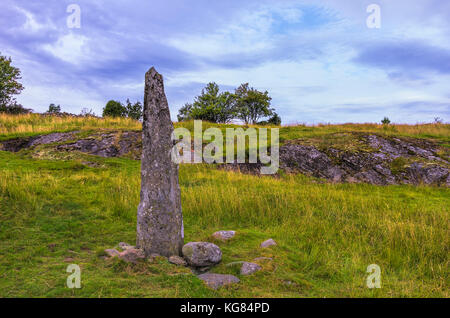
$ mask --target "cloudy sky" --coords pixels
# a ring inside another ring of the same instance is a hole
[[[398,123],[431,122],[436,116],[450,121],[450,1],[434,0],[306,0],[302,1],[262,0],[231,1],[179,0],[124,1],[2,0],[0,15],[0,53],[13,57],[13,63],[21,69],[25,89],[17,100],[25,106],[41,113],[52,103],[60,104],[64,111],[79,113],[82,108],[91,108],[99,115],[108,99],[142,101],[144,74],[153,64],[163,76],[173,119],[184,103],[193,100],[207,82],[216,81],[223,90],[230,90],[246,81],[259,90],[268,90],[284,123],[355,122],[378,122],[385,116]],[[381,9],[381,28],[369,28],[367,7],[375,2]],[[81,10],[81,28],[69,28],[67,7],[76,3]]]

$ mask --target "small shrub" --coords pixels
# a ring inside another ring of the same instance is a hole
[[[380,122],[384,125],[389,125],[391,122],[389,118],[388,117],[384,117],[382,121]]]

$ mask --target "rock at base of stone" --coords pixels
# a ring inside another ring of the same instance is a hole
[[[240,272],[241,275],[249,275],[261,270],[261,266],[257,264],[248,262],[244,262],[242,265]]]
[[[125,250],[135,248],[135,247],[129,244],[124,242],[121,242],[117,245],[123,250]]]
[[[212,266],[217,264],[221,261],[222,255],[220,248],[216,245],[212,243],[206,242],[189,242],[183,246],[182,251],[183,255],[185,259],[189,265],[195,267],[199,267]]]
[[[145,259],[145,255],[144,251],[140,249],[130,248],[129,248],[119,254],[118,257],[126,262],[137,263],[138,260]]]
[[[167,259],[166,257],[156,253],[152,253],[147,257],[147,261],[153,263],[154,263],[158,260],[166,261]]]
[[[213,237],[220,240],[225,241],[230,239],[234,237],[236,232],[234,231],[227,231],[221,230],[223,231],[218,231],[214,233],[213,232]]]
[[[174,265],[186,266],[187,264],[187,263],[182,257],[174,255],[175,256],[170,256],[168,259],[169,263],[176,264]]]
[[[105,253],[110,257],[114,257],[119,256],[120,252],[115,249],[105,249]]]
[[[269,247],[270,246],[274,246],[278,244],[272,239],[269,239],[261,243],[260,247],[263,248]]]
[[[197,277],[204,281],[209,287],[216,290],[217,289],[223,286],[241,282],[240,281],[236,276],[230,275],[218,274],[210,273],[206,273],[198,276]]]

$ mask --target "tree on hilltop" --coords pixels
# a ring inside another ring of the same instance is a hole
[[[0,55],[0,112],[4,112],[14,114],[27,113],[31,111],[31,110],[23,108],[23,106],[17,103],[13,95],[19,95],[24,88],[22,84],[18,81],[21,79],[21,72],[19,68],[13,66],[11,58],[4,56]]]
[[[47,113],[52,114],[57,114],[61,112],[61,107],[60,105],[56,105],[52,103],[51,103],[48,108]]]
[[[126,115],[126,107],[121,104],[120,102],[112,100],[109,100],[103,110],[103,117],[125,117]]]
[[[271,106],[271,97],[269,96],[267,91],[263,92],[257,90],[253,88],[249,88],[249,84],[245,83],[240,85],[235,91],[236,101],[236,105],[237,117],[242,120],[247,124],[256,124],[259,119],[273,115],[273,109],[269,106]]]

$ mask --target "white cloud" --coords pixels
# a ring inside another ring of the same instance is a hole
[[[43,23],[38,22],[35,17],[32,13],[20,7],[16,6],[15,9],[24,15],[26,20],[22,27],[24,31],[33,33],[42,32],[45,30],[53,30],[56,28],[54,24],[49,20],[48,19]]]
[[[51,44],[47,44],[43,45],[43,49],[58,58],[66,62],[74,64],[79,64],[86,60],[90,53],[89,48],[87,44],[88,38],[82,35],[72,34],[74,33],[70,33],[60,37],[55,43]]]

